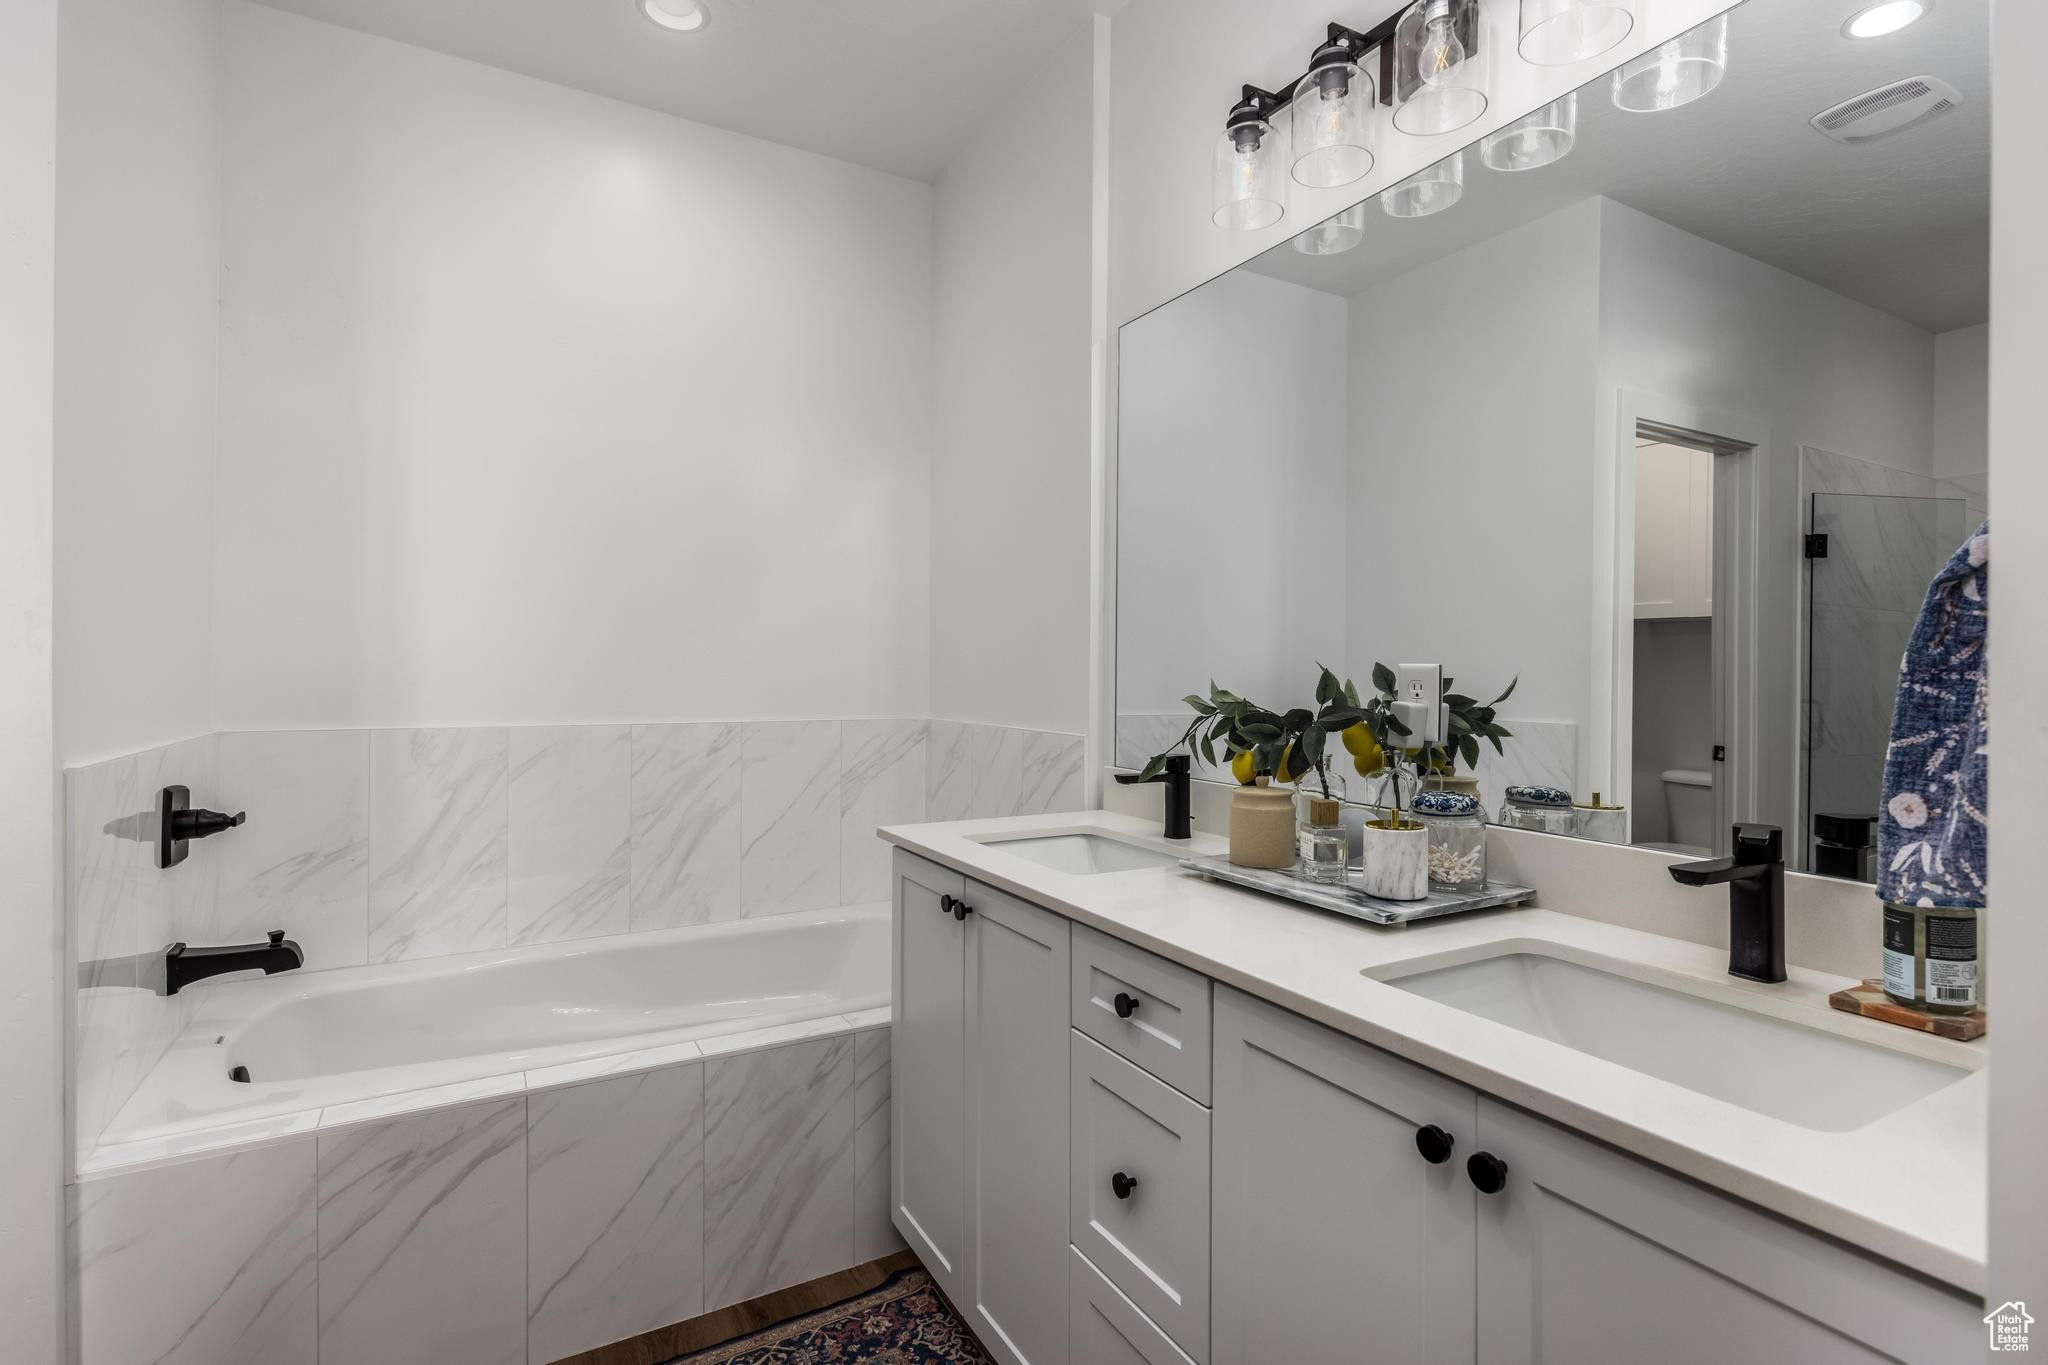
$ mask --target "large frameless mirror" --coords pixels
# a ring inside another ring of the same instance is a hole
[[[1382,799],[1389,779],[1470,790],[1495,821],[1699,853],[1721,847],[1736,819],[1781,824],[1795,867],[1867,879],[1900,654],[1933,572],[1984,518],[1989,192],[1989,21],[1987,0],[1942,0],[1905,29],[1867,40],[1853,35],[1854,0],[1753,0],[1458,150],[1425,171],[1124,327],[1119,335],[1116,762],[1131,768],[1180,745],[1212,685],[1277,711],[1314,706],[1321,666],[1370,693],[1378,664],[1441,663],[1465,716],[1447,745],[1400,763],[1368,743],[1328,747],[1322,767],[1355,803]],[[1205,765],[1196,730],[1197,776],[1231,782],[1228,753]]]

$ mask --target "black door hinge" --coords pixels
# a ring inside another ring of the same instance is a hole
[[[1806,559],[1826,559],[1829,553],[1829,536],[1825,533],[1815,533],[1804,536],[1804,554]]]

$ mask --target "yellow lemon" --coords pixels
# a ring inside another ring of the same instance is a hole
[[[1354,757],[1354,766],[1361,777],[1371,778],[1383,771],[1383,762],[1377,757],[1370,759],[1364,756]]]
[[[1254,785],[1256,778],[1256,769],[1254,755],[1251,750],[1244,750],[1232,758],[1230,766],[1233,777],[1241,785]]]
[[[1367,726],[1361,723],[1348,728],[1342,732],[1342,740],[1346,749],[1354,758],[1361,771],[1376,770],[1384,763],[1383,751]]]
[[[1284,749],[1275,774],[1275,780],[1284,783],[1296,782],[1306,771],[1305,766],[1298,765],[1296,755],[1296,746],[1291,740]]]

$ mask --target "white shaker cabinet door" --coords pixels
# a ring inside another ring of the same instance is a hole
[[[1214,1039],[1212,1365],[1471,1365],[1474,1348],[1473,1189],[1463,1170],[1474,1127],[1475,1095],[1458,1084],[1231,989],[1216,987]]]
[[[1068,1360],[1068,1072],[1070,925],[1065,918],[970,881],[966,973],[967,1151],[970,1218],[962,1291],[954,1296],[981,1342],[1005,1365],[1065,1365]]]
[[[1975,1358],[1984,1349],[1979,1306],[1945,1290],[1744,1204],[1491,1099],[1479,1099],[1479,1150],[1500,1163],[1500,1191],[1478,1196],[1478,1360],[1481,1365],[1532,1365],[1539,1361],[1656,1361],[1660,1365],[1725,1365],[1732,1361],[1851,1365],[1894,1360],[1938,1365]]]
[[[965,923],[953,910],[965,890],[964,877],[900,851],[894,854],[893,999],[891,1078],[891,1206],[893,1223],[946,1293],[958,1300],[967,1224],[965,1064]]]

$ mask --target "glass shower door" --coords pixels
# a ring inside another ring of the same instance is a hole
[[[1901,659],[1930,582],[1970,530],[1963,499],[1816,492],[1812,497],[1810,531],[1817,539],[1809,542],[1805,722],[1803,729],[1805,784],[1801,843],[1808,871],[1874,881],[1877,814]]]

